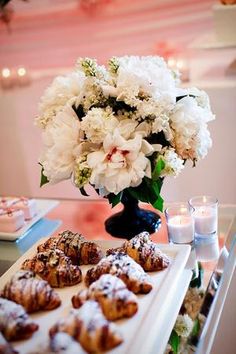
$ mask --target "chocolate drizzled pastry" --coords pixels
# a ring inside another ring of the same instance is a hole
[[[117,249],[112,249],[107,251],[107,254],[111,253],[115,251],[122,251],[129,255],[133,259],[142,266],[145,271],[159,271],[167,268],[170,263],[169,257],[162,252],[155,243],[151,241],[150,236],[148,232],[143,232],[133,237],[130,241],[125,241],[123,245]]]
[[[27,339],[31,337],[34,332],[38,330],[38,325],[31,320],[23,307],[19,305],[12,301],[2,298],[0,298],[0,331],[7,340],[16,340]]]
[[[19,304],[23,306],[28,313],[35,312],[41,310],[51,310],[57,308],[61,303],[59,296],[51,287],[46,281],[39,279],[34,277],[35,274],[31,271],[27,271],[21,270],[16,273],[6,284],[1,293],[1,296],[10,300],[14,301]]]
[[[58,332],[66,332],[77,340],[86,351],[95,353],[112,349],[118,345],[123,341],[121,336],[118,331],[115,324],[107,320],[104,316],[101,309],[99,304],[95,301],[89,300],[84,303],[81,308],[76,310],[74,309],[64,318],[59,320],[50,330],[50,336],[54,336]]]
[[[7,342],[7,341],[4,337],[0,331],[0,354],[18,354],[18,352],[14,350],[14,349],[11,345],[11,344]]]
[[[120,318],[127,317],[131,317],[137,312],[138,308],[137,298],[135,294],[128,290],[127,287],[123,281],[115,276],[108,274],[104,274],[96,281],[92,283],[88,289],[81,290],[80,292],[72,297],[72,303],[75,308],[81,307],[87,299],[98,301],[102,309],[103,313],[108,320],[116,320]]]
[[[74,285],[78,283],[82,280],[82,273],[79,267],[75,265],[73,265],[69,257],[65,256],[65,255],[62,251],[57,249],[53,249],[45,252],[38,253],[31,259],[26,260],[22,265],[22,269],[32,270],[38,275],[49,283],[53,287],[59,287],[70,286]]]
[[[38,246],[38,252],[42,252],[57,248],[64,252],[66,256],[70,257],[73,264],[83,265],[90,264],[97,264],[102,257],[102,251],[99,245],[92,241],[88,241],[80,234],[71,232],[67,230],[61,233],[57,236],[50,237],[45,243]]]
[[[151,291],[152,287],[151,280],[149,276],[144,271],[140,265],[136,263],[136,262],[124,252],[114,251],[109,255],[101,259],[99,263],[94,267],[88,270],[85,279],[85,284],[88,286],[95,281],[99,279],[102,274],[106,274],[108,273],[114,275],[123,280],[129,290],[135,293],[147,293]]]

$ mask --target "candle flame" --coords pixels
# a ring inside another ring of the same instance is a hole
[[[2,77],[4,78],[6,78],[10,77],[11,73],[11,70],[8,68],[3,68],[2,71]]]

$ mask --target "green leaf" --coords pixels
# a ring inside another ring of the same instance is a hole
[[[164,201],[162,197],[160,196],[162,195],[159,195],[157,201],[156,199],[155,203],[152,204],[154,208],[162,212],[163,210]]]
[[[193,328],[191,334],[191,336],[198,336],[200,329],[200,322],[198,318],[194,321],[194,323]]]
[[[82,195],[85,196],[89,196],[85,190],[84,187],[81,187],[79,188]]]
[[[169,339],[169,343],[174,353],[174,354],[178,354],[179,345],[180,343],[180,339],[178,335],[175,330],[172,330],[172,331],[171,335]]]
[[[112,208],[116,206],[121,200],[123,192],[118,193],[116,196],[116,194],[110,193],[107,197],[109,201],[109,202],[112,206]]]
[[[195,287],[200,288],[202,284],[203,281],[204,271],[200,262],[197,263],[198,271],[198,275],[197,277],[193,275],[192,279],[190,283],[190,287],[194,288]]]
[[[165,163],[163,159],[161,158],[160,157],[156,164],[154,170],[152,174],[152,178],[153,180],[157,180],[160,176],[161,172],[165,167]]]
[[[46,184],[50,182],[49,181],[47,177],[48,176],[45,176],[43,172],[44,172],[44,170],[43,166],[39,163],[40,164],[42,168],[41,169],[41,176],[40,187],[41,187]]]

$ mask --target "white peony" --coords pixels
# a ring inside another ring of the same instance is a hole
[[[66,107],[62,112],[58,113],[46,128],[43,133],[44,150],[40,158],[40,162],[43,166],[45,175],[52,184],[70,178],[78,152],[80,140],[80,123],[77,116],[71,107]]]
[[[104,140],[102,148],[98,151],[88,154],[87,159],[88,166],[92,171],[90,182],[98,189],[105,189],[105,194],[112,193],[117,194],[126,188],[138,186],[142,181],[143,177],[146,175],[151,178],[150,169],[150,160],[144,155],[153,151],[153,150],[150,144],[148,144],[144,144],[141,135],[136,135],[135,138],[127,140],[122,137],[117,129],[116,129],[113,134],[108,134]],[[149,145],[149,149],[147,152],[147,145]],[[144,148],[146,152],[142,152]]]
[[[85,133],[87,139],[93,143],[102,143],[107,134],[113,132],[116,127],[118,126],[119,122],[114,116],[111,108],[107,107],[106,109],[100,108],[92,108],[86,115],[83,119],[81,123],[81,128]]]
[[[80,72],[73,72],[65,76],[61,76],[57,77],[47,89],[41,99],[39,106],[39,117],[36,118],[36,123],[40,128],[45,128],[50,121],[59,111],[63,110],[64,106],[68,105],[72,106],[76,98],[80,93],[82,89],[85,78],[84,74]]]

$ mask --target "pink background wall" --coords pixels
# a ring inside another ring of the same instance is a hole
[[[11,34],[0,22],[0,67],[15,67],[22,65],[29,69],[32,76],[32,82],[30,86],[0,91],[0,194],[11,194],[46,197],[78,198],[81,194],[68,182],[39,189],[39,169],[37,162],[41,146],[40,132],[33,124],[33,120],[37,113],[38,100],[55,75],[70,70],[78,56],[87,56],[96,57],[99,62],[105,62],[110,56],[131,54],[142,55],[163,53],[163,49],[166,44],[173,50],[179,51],[179,55],[189,58],[191,71],[191,86],[195,85],[207,90],[212,102],[212,107],[217,116],[217,120],[211,126],[213,141],[213,147],[206,159],[200,162],[195,170],[188,166],[178,178],[166,181],[163,191],[167,200],[185,200],[194,195],[201,194],[217,195],[221,202],[236,203],[235,172],[236,159],[233,147],[236,124],[235,116],[236,86],[235,77],[225,77],[225,68],[235,55],[235,50],[203,51],[188,49],[194,40],[213,30],[212,11],[213,0],[136,0],[132,1],[120,0],[112,0],[106,5],[98,7],[92,14],[81,10],[78,1],[33,0],[27,3],[16,1],[11,2],[15,8],[15,15],[11,24]]]

